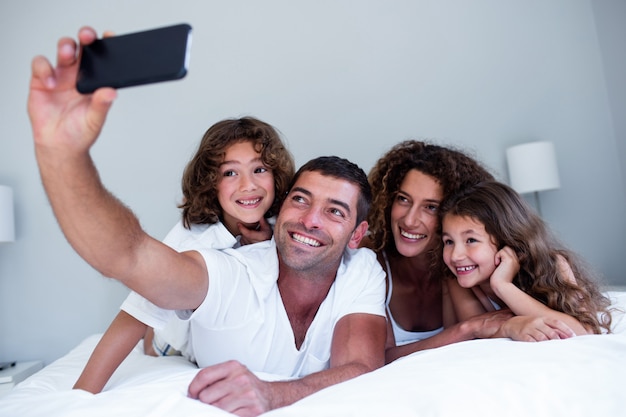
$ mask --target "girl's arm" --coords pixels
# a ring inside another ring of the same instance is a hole
[[[101,392],[107,382],[114,372],[142,338],[146,330],[147,326],[124,311],[122,309],[115,318],[95,348],[84,369],[73,388],[76,389],[81,389],[95,394]]]
[[[459,285],[456,279],[447,280],[447,286],[450,299],[452,305],[458,322],[464,321],[472,317],[479,315],[488,311],[471,289],[464,288]]]
[[[519,271],[519,261],[514,251],[510,247],[505,247],[497,252],[495,261],[497,266],[490,279],[490,285],[495,294],[518,316],[539,316],[548,319],[560,320],[566,324],[578,335],[582,335],[591,333],[576,319],[564,313],[553,310],[521,290],[512,283],[513,279]]]
[[[442,283],[442,299],[443,321],[443,327],[447,328],[457,323],[459,320],[455,310],[454,305],[451,298],[449,288],[449,281],[445,279]]]

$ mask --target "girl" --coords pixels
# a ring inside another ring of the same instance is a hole
[[[195,155],[186,167],[182,181],[183,203],[179,206],[182,210],[182,218],[163,241],[177,251],[206,248],[222,249],[269,239],[272,233],[268,220],[277,213],[294,174],[293,158],[272,126],[252,117],[229,119],[216,123],[207,130]],[[193,362],[194,356],[188,347],[188,322],[178,319],[173,311],[161,309],[132,291],[123,304],[120,311],[99,342],[74,387],[94,393],[100,392],[119,365],[143,337],[145,353],[155,355],[181,354]]]
[[[487,311],[508,308],[517,316],[539,316],[563,321],[578,335],[610,331],[611,317],[608,307],[611,301],[600,292],[597,284],[573,253],[560,245],[539,216],[532,211],[519,194],[506,185],[495,181],[488,181],[464,189],[443,203],[440,210],[442,225],[443,259],[453,279],[449,283],[453,304],[459,320]],[[455,297],[454,285],[471,289],[475,297],[460,299]]]

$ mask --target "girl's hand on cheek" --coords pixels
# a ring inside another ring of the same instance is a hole
[[[495,262],[496,268],[491,277],[491,283],[492,287],[501,284],[510,284],[519,271],[519,261],[517,256],[513,250],[509,247],[505,247],[495,254]]]

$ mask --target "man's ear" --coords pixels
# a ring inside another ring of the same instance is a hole
[[[367,221],[362,221],[355,229],[352,233],[350,240],[348,243],[348,247],[352,249],[358,248],[361,241],[366,235],[368,229],[368,225]]]

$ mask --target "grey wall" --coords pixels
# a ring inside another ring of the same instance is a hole
[[[73,36],[83,23],[121,33],[186,21],[195,28],[190,72],[185,80],[121,91],[102,135],[92,152],[106,185],[137,213],[146,230],[161,239],[178,218],[179,178],[205,128],[222,118],[252,114],[279,127],[300,164],[312,157],[327,153],[348,157],[369,170],[377,158],[392,145],[406,138],[431,138],[472,151],[506,182],[504,151],[508,146],[537,139],[555,142],[563,187],[541,194],[544,217],[571,248],[579,252],[612,283],[626,285],[622,264],[626,246],[624,171],[624,3],[619,1],[553,0],[473,0],[315,1],[267,0],[197,1],[111,0],[104,2],[26,0],[0,3],[0,54],[3,63],[0,80],[0,183],[14,187],[16,202],[17,242],[0,246],[0,360],[56,359],[87,336],[105,329],[128,291],[121,285],[101,277],[75,254],[61,234],[44,195],[35,162],[30,129],[25,109],[31,58],[38,53],[54,58],[56,40],[63,35]]]

